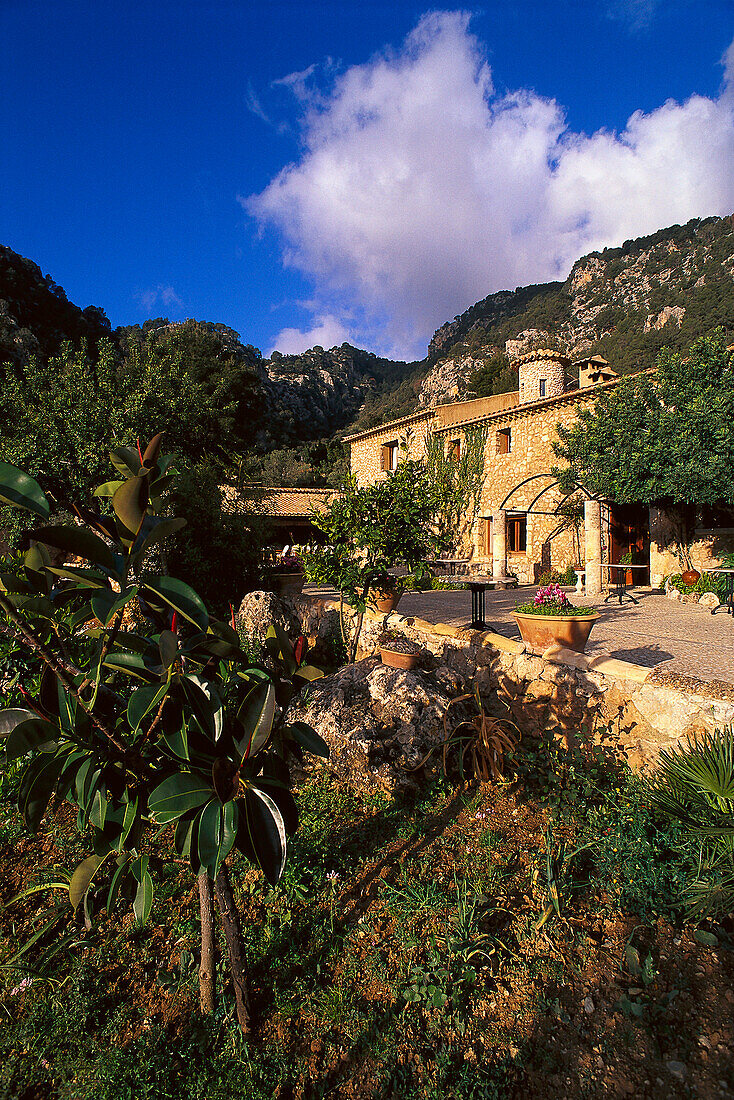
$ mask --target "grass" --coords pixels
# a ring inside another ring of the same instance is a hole
[[[235,1026],[233,1006],[220,954],[219,979],[224,992],[214,1018],[201,1018],[197,1006],[198,915],[193,877],[177,863],[167,865],[148,926],[136,931],[122,910],[109,918],[98,912],[91,932],[78,931],[79,947],[58,957],[21,993],[14,993],[22,973],[0,969],[0,1100],[119,1100],[153,1098],[372,1098],[595,1096],[603,1084],[588,1053],[603,1040],[607,1057],[635,1076],[633,1054],[643,1048],[653,1068],[667,1056],[684,1028],[675,990],[696,986],[693,968],[714,951],[681,929],[678,901],[684,864],[677,836],[653,816],[642,785],[608,747],[597,757],[564,751],[544,738],[516,758],[513,781],[457,790],[439,779],[412,797],[356,792],[319,772],[299,792],[302,825],[292,841],[284,879],[273,889],[243,860],[233,864],[233,877],[244,924],[259,1042],[244,1043]],[[53,864],[70,864],[84,847],[52,824],[32,839],[19,832],[12,807],[13,777],[0,785],[0,858],[4,873],[1,901]],[[45,902],[38,896],[0,913],[0,959],[8,956],[40,918]],[[550,835],[555,854],[587,845],[581,858],[555,861],[561,909],[536,929],[548,901],[545,846]],[[648,968],[644,986],[624,969],[629,941]],[[598,1020],[577,1012],[590,988],[600,1005]],[[565,1083],[564,1066],[578,1063],[573,1088]]]

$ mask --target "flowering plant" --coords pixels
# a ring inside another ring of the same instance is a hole
[[[300,557],[296,554],[289,554],[278,558],[271,564],[270,568],[273,573],[301,573],[303,570],[303,565]]]
[[[577,607],[570,602],[567,596],[558,584],[554,583],[538,589],[532,603],[525,603],[516,607],[516,611],[523,614],[546,615],[588,615],[593,613],[594,609],[583,607]]]

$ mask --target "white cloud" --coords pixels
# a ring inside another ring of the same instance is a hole
[[[179,310],[183,308],[184,303],[176,293],[173,287],[169,285],[158,284],[157,286],[136,292],[134,296],[147,311],[152,311],[157,304],[167,308],[172,308]]]
[[[682,104],[669,101],[650,113],[635,112],[622,132],[571,133],[561,106],[526,89],[498,95],[480,42],[470,33],[468,13],[435,12],[423,17],[399,51],[387,51],[334,77],[327,92],[318,92],[313,72],[294,74],[286,81],[300,103],[303,152],[298,162],[286,166],[261,193],[242,201],[254,218],[283,235],[283,264],[301,270],[313,281],[318,313],[341,325],[346,317],[359,317],[352,325],[354,339],[380,352],[407,357],[424,354],[427,339],[439,324],[494,290],[566,276],[573,261],[585,252],[697,217],[734,211],[734,43],[724,58],[726,81],[718,98],[693,96]]]
[[[349,330],[334,316],[323,316],[316,319],[314,326],[307,331],[303,331],[296,328],[285,328],[274,338],[273,346],[267,355],[271,355],[273,350],[277,350],[284,354],[297,354],[317,345],[327,349],[340,345],[345,342],[352,342]]]

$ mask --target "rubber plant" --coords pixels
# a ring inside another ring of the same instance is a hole
[[[199,595],[186,583],[154,570],[162,540],[181,531],[185,521],[163,515],[163,495],[173,481],[170,460],[160,455],[160,434],[144,449],[118,448],[110,455],[118,476],[96,490],[96,507],[77,510],[77,524],[43,525],[30,532],[30,546],[17,568],[0,573],[0,631],[35,659],[42,670],[39,689],[25,704],[0,711],[0,744],[6,766],[23,766],[19,784],[19,807],[30,830],[37,831],[51,803],[66,800],[76,808],[76,828],[90,838],[90,853],[69,877],[69,902],[90,928],[96,905],[111,911],[129,902],[140,925],[148,919],[154,896],[156,869],[171,855],[169,831],[178,854],[198,877],[202,936],[200,995],[204,1010],[214,1007],[214,895],[217,899],[234,988],[239,1026],[248,1034],[251,1024],[242,936],[226,860],[235,851],[258,865],[270,883],[277,883],[284,869],[288,836],[297,827],[298,812],[289,784],[289,757],[302,758],[303,750],[327,756],[326,744],[303,723],[286,724],[278,702],[321,673],[305,663],[301,641],[297,658],[287,638],[272,630],[268,643],[275,672],[253,664],[241,647],[234,625],[212,619]],[[47,522],[51,505],[37,482],[16,467],[0,462],[0,501]]]

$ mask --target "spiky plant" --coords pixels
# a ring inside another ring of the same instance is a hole
[[[652,786],[652,800],[661,810],[682,825],[695,855],[692,860],[692,873],[684,899],[692,913],[699,916],[723,914],[734,908],[734,727],[728,726],[688,740],[687,744],[660,754],[660,765]]]

